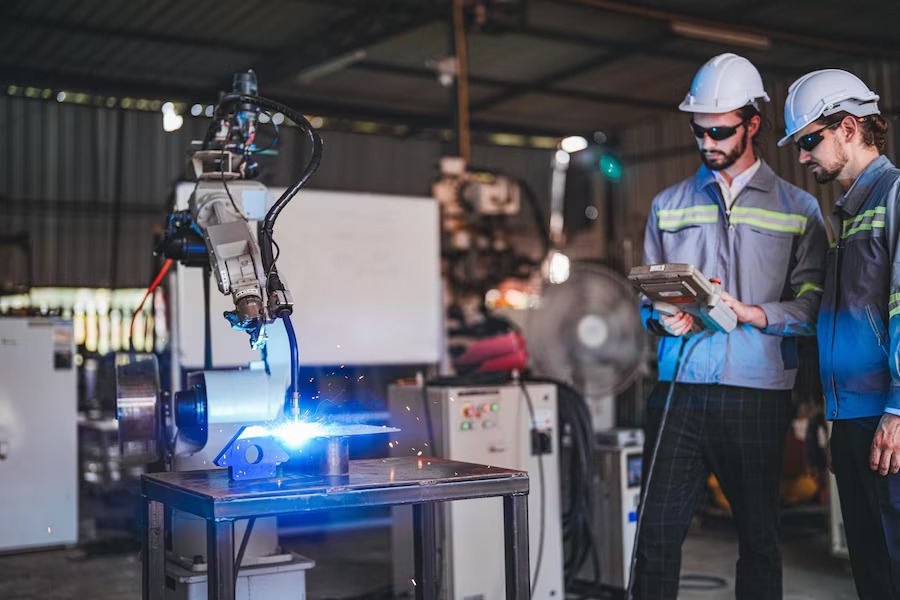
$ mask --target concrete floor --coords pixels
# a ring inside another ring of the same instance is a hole
[[[89,552],[79,549],[60,550],[0,556],[0,600],[112,600],[140,598],[140,562],[135,551],[115,554],[95,551],[96,546]],[[346,598],[390,585],[389,531],[377,529],[286,540],[285,545],[316,560],[318,565],[309,573],[308,596],[311,600]],[[827,536],[818,528],[792,528],[788,523],[785,528],[785,600],[837,600],[857,598],[847,562],[830,556]],[[733,577],[736,546],[734,532],[729,523],[711,522],[693,528],[685,547],[683,573],[718,576],[727,582],[727,587],[711,590],[683,589],[680,598],[684,600],[722,600],[734,598]]]

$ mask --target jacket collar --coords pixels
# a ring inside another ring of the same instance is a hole
[[[775,174],[765,161],[760,159],[761,164],[757,172],[747,184],[746,188],[752,188],[764,192],[768,192],[772,190],[777,176]],[[705,165],[701,165],[695,176],[696,190],[699,192],[711,185],[717,185],[717,181],[712,171]]]
[[[893,166],[890,160],[886,156],[881,155],[870,163],[857,178],[848,190],[835,202],[835,211],[842,210],[850,216],[856,215],[859,209],[867,199],[872,188],[882,173]]]

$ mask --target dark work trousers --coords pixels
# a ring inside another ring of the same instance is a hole
[[[646,506],[638,538],[638,551],[633,596],[637,600],[675,599],[678,595],[682,548],[696,505],[703,495],[709,473],[715,474],[730,504],[739,536],[739,556],[736,568],[736,599],[741,600],[782,599],[782,569],[779,486],[785,437],[794,412],[790,391],[753,389],[719,385],[676,384],[651,481],[645,497]],[[669,382],[659,382],[651,394],[648,403],[644,464],[648,468],[669,386]]]
[[[883,600],[900,599],[900,474],[883,476],[869,469],[871,443],[881,416],[833,421],[831,442],[832,465],[836,476],[845,531],[856,589],[861,600]]]

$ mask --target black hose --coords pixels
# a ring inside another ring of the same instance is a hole
[[[259,243],[264,272],[270,274],[269,291],[282,289],[280,280],[274,268],[274,256],[272,242],[275,221],[280,213],[289,202],[309,180],[319,167],[323,150],[323,140],[303,115],[280,103],[263,97],[232,93],[224,95],[217,105],[213,121],[204,141],[204,147],[209,143],[217,118],[222,118],[225,111],[224,107],[234,104],[250,104],[261,108],[280,112],[293,121],[306,135],[312,147],[311,156],[299,178],[290,186],[284,192],[269,210],[260,225],[259,234]]]
[[[680,369],[683,353],[687,344],[685,338],[681,336],[681,343],[676,360],[673,376],[668,389],[665,402],[648,468],[645,470],[644,487],[638,510],[635,537],[630,564],[628,583],[625,595],[625,600],[633,600],[633,589],[638,551],[638,544],[648,495],[659,449],[664,432],[671,403]]]
[[[252,104],[261,108],[280,112],[293,121],[306,135],[312,147],[312,154],[309,161],[298,179],[289,187],[285,191],[268,211],[262,223],[264,230],[271,234],[276,220],[279,214],[287,204],[309,180],[319,167],[323,150],[323,141],[316,131],[303,115],[280,103],[263,97],[238,94],[227,94],[220,101],[216,111],[218,115],[222,106],[234,103],[243,103]],[[264,265],[267,269],[269,265]]]

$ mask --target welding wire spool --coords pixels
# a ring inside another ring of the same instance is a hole
[[[127,465],[147,464],[161,460],[164,441],[160,396],[159,369],[156,356],[151,354],[135,354],[121,353],[116,356],[116,392],[119,440],[121,457]]]

